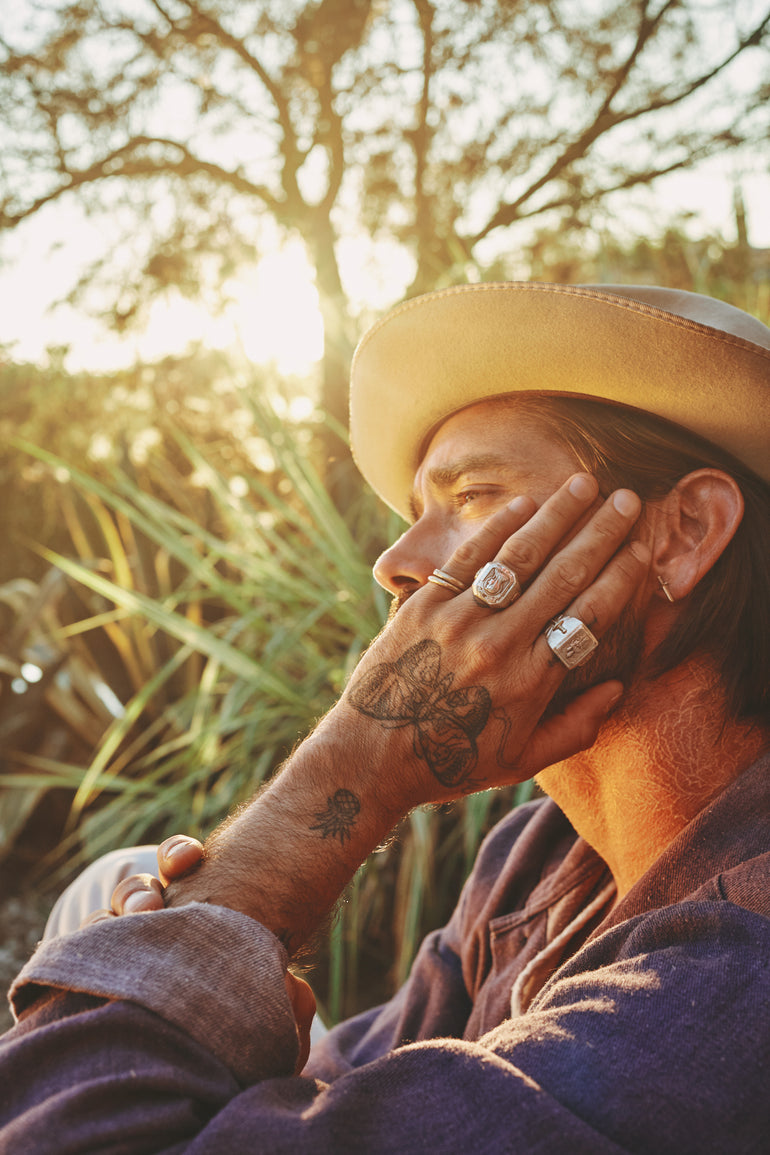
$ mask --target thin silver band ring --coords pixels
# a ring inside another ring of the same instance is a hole
[[[467,587],[457,579],[442,569],[436,569],[429,575],[427,580],[432,583],[451,590],[457,594],[464,592]]]

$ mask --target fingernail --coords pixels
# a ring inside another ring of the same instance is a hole
[[[189,842],[180,841],[178,842],[173,842],[169,845],[162,847],[162,853],[164,858],[178,858],[182,851],[187,850],[189,846]]]
[[[649,563],[651,559],[651,551],[648,545],[639,541],[635,541],[630,544],[630,551],[635,558],[640,562],[645,565]]]
[[[527,512],[531,509],[531,498],[524,495],[519,495],[508,504],[508,510],[517,514],[523,514]]]
[[[158,858],[180,858],[184,855],[188,855],[190,850],[196,845],[195,841],[183,834],[172,834],[168,841],[160,843],[158,850]]]
[[[613,496],[613,504],[616,510],[624,516],[633,516],[639,513],[640,503],[639,499],[634,493],[624,490],[619,490]]]
[[[144,891],[134,891],[126,897],[122,904],[122,909],[124,914],[133,913],[145,910],[145,901],[148,896],[148,892]]]
[[[594,479],[582,474],[573,477],[569,482],[568,489],[572,495],[581,500],[589,500],[596,496],[597,490],[597,484]]]

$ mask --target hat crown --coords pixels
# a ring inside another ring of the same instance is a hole
[[[605,294],[609,294],[636,301],[751,342],[770,352],[770,329],[756,318],[736,307],[718,299],[687,291],[655,286],[589,285],[581,287]]]
[[[452,287],[405,301],[372,327],[360,341],[351,370],[350,433],[354,457],[364,477],[388,504],[407,518],[412,481],[430,436],[449,415],[481,401],[528,392],[593,398],[657,414],[728,450],[765,480],[770,481],[770,328],[731,305],[698,294],[653,286],[573,285],[516,282],[482,283]]]

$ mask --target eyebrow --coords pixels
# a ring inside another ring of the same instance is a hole
[[[440,490],[449,488],[456,483],[459,478],[465,474],[476,471],[493,468],[511,468],[511,464],[507,458],[499,454],[478,454],[474,453],[463,456],[450,466],[435,466],[428,471],[426,478],[432,488]],[[416,491],[412,490],[409,499],[409,511],[415,521],[419,515],[419,506]]]

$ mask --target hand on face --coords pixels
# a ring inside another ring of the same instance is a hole
[[[521,497],[493,515],[439,565],[465,588],[461,594],[430,582],[411,595],[362,660],[341,700],[361,717],[374,720],[367,730],[374,744],[371,756],[384,765],[405,767],[394,787],[410,805],[456,797],[475,789],[519,781],[593,743],[603,718],[622,692],[622,682],[602,680],[566,706],[563,713],[537,724],[567,673],[543,637],[547,624],[562,613],[581,619],[600,640],[614,624],[648,575],[650,552],[642,543],[623,544],[642,509],[637,496],[620,490],[592,512],[599,491],[595,480],[582,473],[569,478],[536,512],[533,500]],[[514,569],[524,589],[520,598],[499,613],[477,604],[469,588],[478,569],[493,558]]]
[[[609,708],[622,691],[622,683],[604,681],[590,688],[559,715],[543,720],[543,713],[566,675],[542,634],[547,623],[563,612],[584,620],[601,641],[643,582],[649,566],[649,550],[624,543],[641,508],[636,496],[622,492],[598,505],[596,482],[584,475],[567,480],[539,507],[528,497],[510,503],[485,520],[482,516],[447,557],[437,558],[461,592],[427,582],[412,596],[364,656],[341,699],[263,793],[216,837],[214,856],[171,890],[171,905],[197,898],[241,910],[277,931],[292,951],[306,941],[360,862],[410,808],[424,802],[447,800],[486,786],[520,781],[592,743]],[[524,592],[499,614],[476,602],[468,589],[478,568],[494,558],[516,570]],[[163,905],[160,881],[139,877],[122,884],[112,904],[115,912],[155,909]],[[160,868],[164,881],[172,881],[200,859],[200,847],[179,838],[162,848]],[[294,871],[276,870],[282,854]]]

